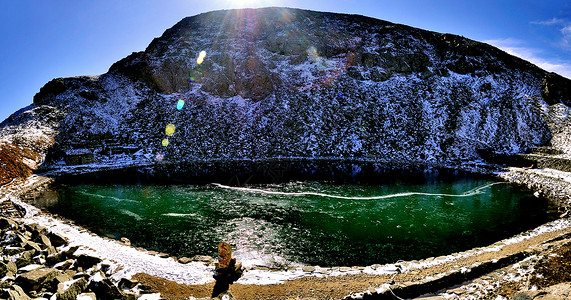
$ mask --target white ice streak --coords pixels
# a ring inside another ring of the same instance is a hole
[[[120,209],[119,211],[123,214],[127,215],[134,218],[138,221],[140,221],[144,218],[139,215],[135,213],[125,209]]]
[[[243,192],[258,193],[275,195],[296,196],[294,197],[303,196],[315,196],[338,199],[357,200],[375,200],[393,198],[414,196],[419,195],[423,196],[444,197],[469,197],[481,194],[483,190],[495,185],[502,184],[507,184],[504,182],[497,182],[484,185],[461,194],[428,193],[422,192],[413,192],[399,193],[387,195],[366,197],[351,197],[312,192],[283,192],[260,189],[228,186],[217,183],[212,184],[218,187],[225,189],[238,190]]]
[[[114,197],[115,196],[102,195],[93,193],[89,193],[84,191],[78,191],[78,193],[79,193],[86,196],[101,198],[106,199],[111,199],[120,202],[124,201],[131,202],[138,202],[138,201],[130,199]]]
[[[196,221],[200,221],[199,222],[203,220],[203,216],[201,214],[197,213],[163,213],[162,216],[170,217],[175,218],[183,218]]]

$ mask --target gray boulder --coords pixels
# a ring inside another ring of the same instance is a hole
[[[88,269],[96,265],[102,261],[102,259],[83,254],[79,256],[78,256],[75,262],[74,266],[77,270],[77,268],[81,268],[84,270]]]
[[[560,297],[563,299],[571,299],[571,283],[567,282],[568,283],[562,283],[555,285],[552,286],[545,289],[548,293],[555,297]]]
[[[47,256],[46,259],[46,264],[50,266],[52,266],[62,262],[66,261],[67,258],[64,252],[58,252]]]
[[[2,296],[10,300],[29,300],[31,299],[23,290],[20,286],[16,285],[13,285],[11,289],[7,291],[6,295]]]
[[[87,286],[87,282],[83,277],[78,279],[64,282],[58,284],[57,291],[57,300],[75,300],[77,296],[85,290]]]
[[[513,300],[564,300],[571,299],[571,283],[569,282],[554,285],[540,290],[530,291],[526,291],[520,292],[514,295]]]
[[[39,245],[43,245],[45,247],[41,247],[44,249],[52,246],[50,239],[44,234],[40,234],[35,240]]]
[[[137,295],[134,292],[130,291],[123,291],[123,296],[122,300],[135,300],[137,299]]]
[[[9,256],[15,255],[24,251],[25,249],[22,247],[9,246],[5,247],[2,253]]]
[[[191,258],[186,257],[182,257],[178,259],[178,262],[182,264],[187,264],[193,261]]]
[[[63,236],[59,234],[51,232],[50,231],[47,235],[49,238],[53,246],[58,247],[66,244],[67,243],[67,239]]]
[[[44,227],[39,225],[40,224],[33,223],[35,224],[30,224],[26,225],[26,229],[30,232],[31,236],[32,239],[36,239],[39,235],[45,234],[47,232],[47,228]]]
[[[2,262],[0,262],[0,278],[5,277],[8,272],[8,268],[6,264]]]
[[[36,243],[32,241],[27,241],[24,245],[24,249],[29,250],[34,250],[38,252],[42,250],[40,246]]]
[[[200,262],[201,262],[208,265],[214,263],[214,259],[210,256],[198,255],[196,255],[192,257],[191,261]]]
[[[28,250],[21,253],[19,258],[16,260],[16,264],[18,267],[19,268],[27,265],[32,264],[34,255],[35,255],[36,251],[37,250]]]
[[[20,275],[16,278],[16,283],[21,286],[24,290],[29,291],[40,291],[47,286],[49,286],[54,279],[61,273],[59,270],[51,268],[41,268],[24,273]]]
[[[113,283],[110,279],[106,278],[105,274],[101,272],[96,272],[95,275],[90,278],[88,286],[88,289],[96,293],[98,299],[115,299],[122,298],[124,295],[120,289],[116,286]]]
[[[73,277],[69,275],[64,273],[60,273],[50,282],[50,286],[49,288],[50,290],[57,291],[59,287],[59,285],[66,282],[70,282],[74,280]]]
[[[7,271],[8,271],[6,275],[7,276],[15,276],[17,274],[18,268],[16,264],[14,262],[10,261],[6,263]]]
[[[17,226],[17,224],[15,221],[8,218],[2,217],[0,217],[0,229],[9,229]]]
[[[68,260],[55,264],[53,267],[60,270],[66,270],[70,268],[73,265],[74,261],[73,259],[66,259]]]
[[[127,289],[128,290],[134,288],[138,283],[138,281],[125,278],[121,278],[121,279],[118,284],[118,287],[123,290]]]

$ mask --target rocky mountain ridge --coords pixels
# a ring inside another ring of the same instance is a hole
[[[0,138],[31,147],[47,154],[43,167],[47,169],[62,168],[70,163],[65,158],[76,154],[79,149],[94,156],[87,161],[94,164],[124,161],[135,165],[200,160],[256,160],[273,158],[340,159],[432,165],[457,165],[467,162],[481,161],[481,151],[509,154],[521,153],[538,146],[554,146],[564,153],[568,153],[568,106],[571,101],[571,81],[544,70],[491,46],[454,35],[436,33],[361,16],[281,8],[217,11],[186,18],[152,41],[145,51],[134,53],[112,65],[104,75],[53,79],[36,94],[32,105],[17,112],[1,124]]]

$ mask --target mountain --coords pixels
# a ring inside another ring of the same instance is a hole
[[[571,104],[571,81],[504,52],[492,46],[455,35],[432,32],[362,16],[282,8],[265,8],[209,12],[184,19],[152,41],[145,51],[134,53],[112,65],[106,74],[54,79],[39,90],[32,105],[15,113],[1,124],[0,138],[46,155],[42,168],[56,170],[76,163],[145,165],[168,162],[255,160],[278,158],[341,160],[359,160],[409,165],[452,166],[481,161],[482,153],[520,154],[535,146],[552,146],[568,153],[567,105]],[[84,161],[70,159],[87,153]]]

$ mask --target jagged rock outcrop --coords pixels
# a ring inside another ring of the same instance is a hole
[[[127,158],[136,162],[181,161],[208,159],[259,159],[281,157],[361,159],[409,164],[452,165],[480,159],[479,149],[509,154],[523,152],[531,147],[549,145],[553,136],[561,136],[549,118],[554,105],[565,107],[571,101],[569,80],[544,70],[491,46],[454,35],[436,33],[361,16],[278,8],[264,8],[211,12],[184,19],[152,41],[145,51],[134,53],[111,66],[108,73],[93,77],[58,78],[47,83],[34,98],[34,104],[1,123],[5,130],[31,124],[24,116],[42,109],[52,116],[47,121],[42,113],[34,121],[58,133],[45,161],[45,167],[61,167],[65,152],[74,149],[90,149],[98,163]],[[206,52],[203,63],[196,61],[202,51]],[[169,133],[164,131],[168,124],[174,124]]]
[[[83,254],[77,254],[79,246],[70,246],[65,238],[37,224],[26,224],[20,220],[5,219],[0,213],[0,246],[3,250],[0,254],[0,299],[78,299],[81,293],[91,294],[93,299],[140,299],[146,294],[144,290],[148,288],[133,280],[125,279],[112,281],[112,275],[119,270],[99,258]],[[23,263],[19,263],[27,253],[32,253]],[[36,246],[30,248],[31,243]]]

